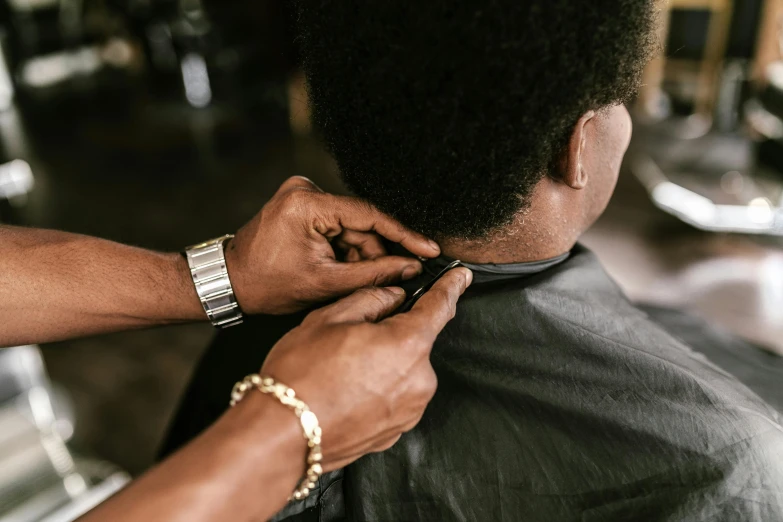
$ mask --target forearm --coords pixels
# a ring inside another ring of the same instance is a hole
[[[177,254],[163,254],[95,238],[56,231],[0,226],[0,347],[43,342],[155,325],[206,319],[190,278],[186,261]]]
[[[136,522],[141,520],[198,522],[215,520],[254,521],[266,520],[283,507],[305,469],[306,443],[297,420],[293,413],[270,397],[252,393],[193,442],[134,482],[128,487],[84,517],[80,522],[88,522],[110,520],[114,522]]]

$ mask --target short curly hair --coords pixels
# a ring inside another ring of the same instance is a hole
[[[296,0],[296,28],[311,102],[313,121],[336,160],[347,187],[408,226],[433,238],[480,239],[509,224],[526,204],[533,189],[563,149],[576,122],[583,113],[628,101],[637,92],[642,70],[655,46],[656,0]]]

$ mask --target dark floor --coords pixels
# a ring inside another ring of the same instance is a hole
[[[83,102],[60,105],[57,121],[45,111],[0,115],[0,130],[9,156],[26,158],[32,165],[38,183],[26,206],[14,212],[14,220],[28,225],[67,229],[156,249],[177,250],[190,243],[231,232],[255,214],[285,178],[296,174],[310,177],[327,190],[340,190],[333,165],[312,138],[290,135],[286,105],[271,103],[252,116],[226,110],[191,111],[178,103],[126,103],[115,118],[113,102],[82,112]],[[783,353],[783,250],[777,241],[699,232],[654,209],[641,185],[625,173],[607,212],[584,239],[633,298],[691,310]],[[148,467],[193,366],[213,334],[208,325],[190,325],[45,345],[43,349],[52,378],[71,393],[77,413],[76,446],[139,473]]]

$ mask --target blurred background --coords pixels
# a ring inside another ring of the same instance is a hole
[[[84,233],[154,249],[177,251],[190,244],[235,230],[256,213],[285,178],[306,175],[328,191],[342,192],[334,165],[309,130],[307,102],[285,0],[0,0],[0,222]],[[712,322],[724,335],[740,337],[772,354],[783,354],[783,11],[778,0],[669,0],[662,29],[665,52],[648,67],[642,92],[634,108],[635,130],[618,189],[605,215],[584,238],[632,299],[658,307],[683,310]],[[150,466],[192,369],[214,333],[209,325],[199,324],[0,351],[0,521],[69,520]]]

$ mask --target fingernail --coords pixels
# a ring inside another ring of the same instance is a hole
[[[391,291],[391,292],[400,296],[405,295],[406,292],[400,287],[387,287],[387,290]]]
[[[421,271],[421,265],[410,265],[403,270],[402,274],[402,278],[405,280],[410,279],[418,275]]]
[[[440,252],[440,248],[438,244],[434,241],[433,240],[429,240],[429,246],[435,251],[439,253]]]
[[[470,286],[472,284],[473,278],[473,272],[469,269],[465,268],[466,272],[465,274],[466,282],[466,286]]]

